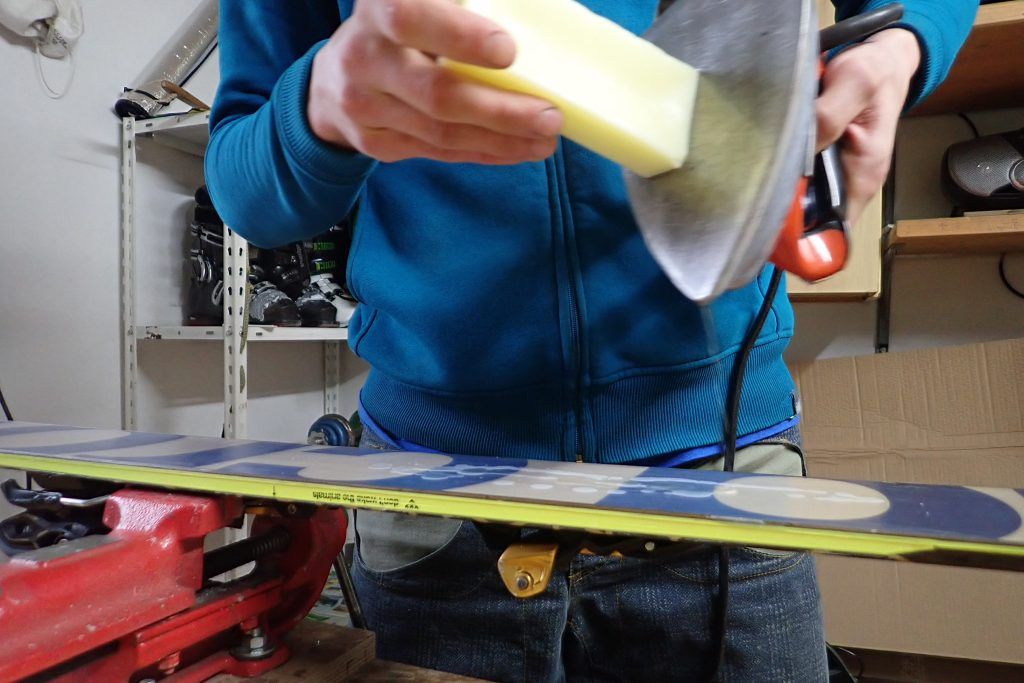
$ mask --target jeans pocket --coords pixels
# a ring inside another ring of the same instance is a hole
[[[730,577],[734,582],[782,572],[795,568],[811,556],[806,552],[748,547],[734,548],[730,553]]]
[[[361,555],[358,535],[354,567],[367,580],[388,591],[419,597],[449,599],[465,597],[478,589],[480,585],[492,575],[497,576],[496,559],[487,548],[474,524],[470,522],[462,522],[454,535],[441,546],[416,560],[392,569],[380,570],[369,567]]]
[[[806,457],[804,452],[802,435],[799,426],[795,426],[775,436],[755,444],[755,446],[776,447],[796,454],[799,459],[800,476],[807,476],[806,463]],[[785,472],[785,474],[790,474],[796,477],[796,472]]]
[[[786,557],[798,554],[803,551],[757,547],[746,547],[742,549],[756,557],[773,558]]]
[[[729,550],[730,567],[729,572],[731,582],[737,582],[786,571],[798,566],[809,557],[808,553],[801,551],[778,551],[770,549],[747,547],[734,547]],[[688,553],[672,559],[662,560],[658,562],[660,568],[674,578],[696,584],[714,584],[718,582],[719,559],[718,547],[709,545],[697,551]]]
[[[373,450],[390,451],[396,450],[395,446],[380,435],[372,428],[368,425],[364,423],[358,446],[360,448]]]
[[[496,557],[492,560],[474,523],[431,517],[410,517],[395,513],[374,511],[357,513],[355,521],[356,551],[352,567],[361,583],[388,591],[421,597],[458,597],[470,594],[488,577],[483,567],[496,567]],[[369,450],[395,451],[395,445],[368,426],[364,426],[359,446]],[[447,531],[453,523],[458,525],[453,534]]]

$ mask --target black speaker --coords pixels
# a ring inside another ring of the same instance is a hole
[[[952,145],[946,152],[943,162],[943,178],[945,189],[958,209],[972,211],[1024,209],[1024,128],[1020,130],[985,136]]]

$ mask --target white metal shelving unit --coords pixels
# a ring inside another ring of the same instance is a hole
[[[138,343],[163,341],[222,342],[224,358],[224,431],[227,438],[246,438],[248,406],[247,400],[248,342],[323,342],[325,371],[324,392],[324,413],[337,413],[339,401],[342,345],[347,338],[347,330],[343,328],[284,328],[248,325],[246,318],[246,298],[248,247],[246,242],[226,226],[224,244],[224,321],[222,326],[195,327],[140,324],[137,317],[136,236],[136,181],[137,145],[142,140],[149,140],[202,159],[208,140],[209,112],[199,112],[138,121],[132,118],[122,119],[121,154],[121,242],[122,408],[122,429],[133,430],[138,427]]]

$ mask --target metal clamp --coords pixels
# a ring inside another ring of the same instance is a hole
[[[530,598],[541,594],[546,590],[556,570],[567,571],[576,555],[592,555],[616,558],[638,558],[649,559],[675,557],[683,553],[691,552],[702,544],[686,541],[667,541],[618,536],[589,536],[584,534],[552,532],[528,542],[514,542],[507,546],[498,559],[498,569],[503,582],[512,596],[519,598]],[[494,534],[502,531],[490,527],[491,538],[497,540]]]
[[[550,582],[558,556],[559,547],[558,543],[518,543],[509,546],[501,555],[498,561],[498,569],[505,586],[515,598],[529,598],[544,593]]]

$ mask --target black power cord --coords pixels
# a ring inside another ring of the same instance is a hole
[[[728,390],[724,429],[724,471],[729,472],[734,471],[738,437],[738,424],[743,382],[749,357],[770,313],[782,279],[783,271],[775,266],[762,304],[737,354]],[[715,681],[724,665],[726,649],[727,615],[728,611],[730,558],[728,546],[720,546],[718,554],[719,561],[718,584],[718,610],[714,625],[717,653],[715,659],[715,667],[708,681]]]
[[[1011,283],[1006,273],[1005,262],[1007,257],[1007,253],[1002,253],[999,260],[998,267],[998,271],[1000,279],[1005,288],[1014,295],[1019,298],[1024,299],[1024,291],[1022,291]]]
[[[864,672],[864,663],[862,658],[855,652],[846,648],[839,647],[826,644],[826,648],[831,655],[830,661],[835,664],[835,669],[830,668],[830,680],[839,680],[838,677],[842,676],[844,680],[856,682],[859,681]],[[853,674],[842,655],[844,653],[857,662],[858,670],[856,674]]]
[[[7,421],[13,422],[14,418],[1,388],[0,389],[0,407]],[[25,488],[31,491],[33,482],[31,473],[26,472],[26,483]]]
[[[960,118],[968,125],[975,139],[980,138],[981,136],[979,129],[973,119],[965,113],[961,112],[956,115]]]
[[[0,389],[0,408],[1,406],[5,417],[7,421],[14,421],[14,419],[11,412],[3,393],[2,389]]]
[[[353,628],[366,630],[368,626],[357,595],[355,586],[349,570],[349,564],[344,552],[333,560],[334,571],[339,582]]]

